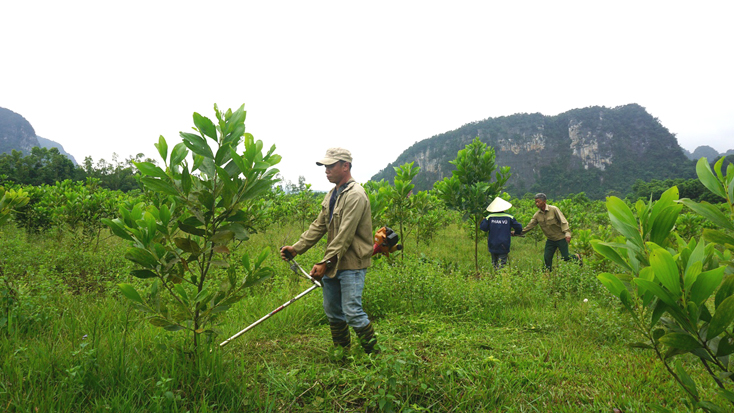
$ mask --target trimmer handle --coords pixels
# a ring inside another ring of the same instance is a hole
[[[280,249],[281,253],[282,251],[286,258],[286,259],[290,261],[291,260],[294,258],[291,254],[289,250],[284,250],[285,246],[282,246]]]

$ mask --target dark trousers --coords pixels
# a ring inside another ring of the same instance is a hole
[[[546,270],[551,270],[552,268],[553,257],[556,251],[556,250],[560,250],[563,261],[578,260],[577,256],[571,257],[569,255],[568,243],[564,237],[563,239],[556,241],[547,240],[545,245],[544,256],[544,261]]]
[[[508,254],[499,254],[491,253],[492,263],[495,269],[500,269],[506,265],[508,257]]]

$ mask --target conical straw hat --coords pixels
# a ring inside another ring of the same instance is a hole
[[[497,197],[492,201],[486,209],[489,212],[500,212],[505,211],[512,207],[512,204],[504,200],[499,197]]]

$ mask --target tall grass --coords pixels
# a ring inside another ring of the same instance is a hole
[[[358,345],[345,352],[332,347],[321,304],[321,293],[318,289],[219,351],[217,344],[310,286],[307,281],[296,278],[275,252],[280,245],[293,242],[299,231],[289,228],[273,229],[250,240],[254,251],[266,245],[274,249],[268,264],[277,270],[275,277],[252,289],[247,297],[230,310],[219,327],[219,336],[198,354],[191,353],[189,336],[151,326],[116,289],[115,283],[132,282],[129,265],[122,257],[126,246],[109,237],[96,252],[76,248],[69,238],[30,237],[9,227],[0,234],[0,264],[6,284],[3,305],[9,320],[0,330],[0,409],[12,412],[276,412],[400,411],[473,412],[477,411],[556,412],[601,411],[648,411],[653,403],[676,409],[681,393],[650,354],[626,346],[634,339],[626,317],[598,285],[593,269],[560,262],[551,274],[542,272],[542,247],[529,239],[514,239],[509,266],[499,272],[492,269],[488,253],[481,256],[481,275],[474,274],[472,243],[459,229],[450,226],[420,252],[406,257],[378,258],[368,273],[363,304],[376,325],[382,354],[366,356]],[[318,246],[296,260],[307,269],[320,258]],[[714,389],[705,389],[707,398],[715,400]]]

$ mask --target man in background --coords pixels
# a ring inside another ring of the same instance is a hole
[[[536,225],[540,225],[540,227],[547,239],[544,252],[544,261],[545,267],[548,271],[552,270],[552,263],[555,252],[559,250],[564,261],[575,260],[581,265],[583,264],[581,257],[577,254],[573,257],[569,256],[568,246],[572,235],[569,227],[569,223],[561,211],[557,207],[547,204],[547,196],[543,193],[539,193],[535,195],[535,205],[539,209],[522,232],[523,235],[533,229]]]

